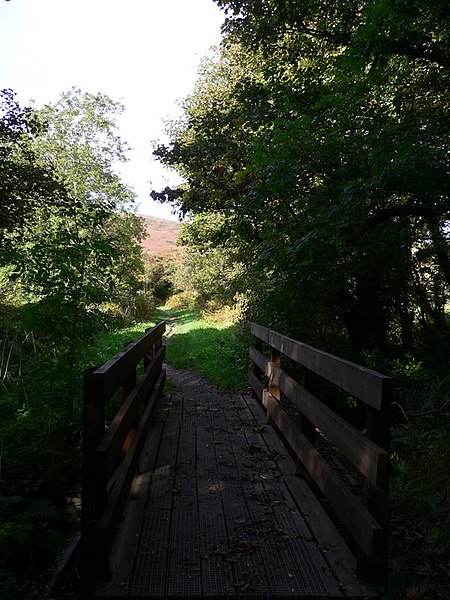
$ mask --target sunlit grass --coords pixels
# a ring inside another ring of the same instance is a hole
[[[204,374],[207,379],[216,385],[224,389],[243,389],[247,388],[246,373],[248,364],[246,348],[237,339],[235,326],[228,322],[220,322],[202,319],[197,311],[190,309],[173,308],[167,311],[167,316],[173,320],[174,332],[170,339],[167,350],[167,361],[176,368],[197,370]]]
[[[100,332],[96,337],[95,341],[90,347],[87,355],[84,360],[87,366],[101,365],[123,349],[125,345],[141,336],[145,330],[166,319],[166,315],[165,311],[161,309],[157,309],[154,314],[152,319],[148,321],[139,322],[117,330]]]
[[[210,381],[222,389],[247,389],[248,350],[237,337],[235,325],[229,322],[202,318],[197,310],[186,308],[168,308],[163,306],[157,309],[151,321],[142,322],[111,332],[101,332],[85,357],[86,366],[99,365],[113,357],[129,342],[134,340],[143,334],[146,329],[163,320],[167,321],[167,334],[172,327],[173,332],[167,345],[167,362],[176,368],[198,370]],[[168,385],[166,391],[170,392]]]

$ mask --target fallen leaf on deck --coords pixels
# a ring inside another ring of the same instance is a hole
[[[258,543],[254,541],[250,540],[242,540],[235,544],[234,546],[234,550],[235,549],[239,552],[246,552],[258,546]]]
[[[251,586],[247,583],[243,581],[239,581],[234,583],[231,585],[241,591],[245,591],[249,589],[250,587]]]

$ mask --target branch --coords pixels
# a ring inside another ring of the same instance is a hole
[[[450,399],[448,399],[440,408],[436,409],[431,409],[427,411],[424,411],[410,414],[411,417],[426,416],[432,414],[440,414],[443,416],[447,416],[450,414],[448,413],[444,413],[443,411],[446,406],[450,403]]]
[[[447,69],[450,69],[450,54],[444,45],[438,42],[430,43],[424,40],[421,43],[416,40],[405,39],[404,41],[392,39],[387,39],[385,48],[387,49],[387,53],[390,53],[404,56],[412,58],[419,58],[433,62]]]
[[[411,216],[432,218],[441,217],[450,211],[449,206],[430,206],[415,204],[406,204],[382,209],[373,215],[368,217],[362,228],[353,236],[352,241],[357,241],[366,233],[374,229],[381,224],[395,217]]]

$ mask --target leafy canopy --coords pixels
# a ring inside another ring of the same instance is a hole
[[[247,281],[240,291],[248,293],[248,316],[333,349],[338,344],[349,344],[348,353],[375,349],[397,353],[416,344],[432,355],[448,345],[448,327],[444,316],[450,281],[448,242],[449,194],[448,99],[450,86],[448,69],[449,11],[445,3],[379,0],[357,2],[244,0],[235,2],[217,1],[227,14],[224,42],[216,57],[203,65],[195,92],[185,101],[183,119],[169,131],[172,143],[155,149],[158,158],[184,175],[187,184],[175,191],[167,190],[158,197],[173,202],[184,213],[195,215],[221,215],[228,224],[216,246],[230,244],[245,258]],[[189,244],[201,252],[205,244],[192,238]]]

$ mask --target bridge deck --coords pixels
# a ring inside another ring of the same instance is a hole
[[[97,586],[95,598],[253,598],[257,597],[290,598],[364,598],[371,595],[355,576],[355,561],[304,482],[295,475],[295,465],[283,448],[256,401],[246,396],[219,391],[197,375],[189,372],[170,371],[168,375],[178,389],[172,397],[165,399],[150,432],[111,558],[112,580]]]

